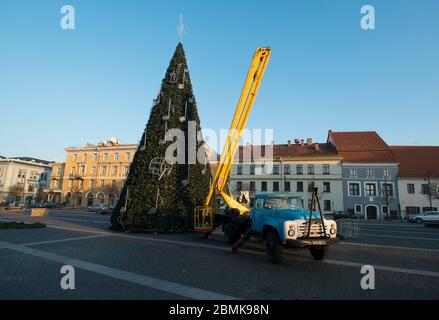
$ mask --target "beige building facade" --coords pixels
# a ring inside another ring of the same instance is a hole
[[[52,181],[55,191],[61,187],[61,203],[68,207],[82,208],[97,204],[110,205],[115,205],[125,182],[131,164],[138,147],[136,144],[122,144],[117,140],[113,138],[94,145],[89,143],[83,147],[72,147],[66,148],[66,161],[64,167],[60,166],[62,175],[53,178]],[[54,172],[59,172],[57,168]]]

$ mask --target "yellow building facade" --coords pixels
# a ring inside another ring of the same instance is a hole
[[[62,179],[57,183],[61,184],[61,203],[68,207],[80,208],[98,204],[111,205],[115,205],[125,182],[131,164],[138,147],[136,144],[122,144],[113,138],[94,145],[88,144],[83,147],[72,147],[66,148],[66,161],[64,166]]]

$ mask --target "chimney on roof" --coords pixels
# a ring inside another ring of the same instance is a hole
[[[300,140],[301,139],[297,138],[294,140],[295,144],[298,144],[296,145],[300,144]]]
[[[320,151],[320,144],[316,143],[314,146],[316,151]]]
[[[307,138],[307,145],[312,145],[313,141],[313,139],[311,138]]]
[[[292,143],[291,145],[291,140],[288,140],[288,147],[291,147]]]
[[[301,147],[304,147],[305,143],[303,139],[302,138],[300,145],[301,143]]]

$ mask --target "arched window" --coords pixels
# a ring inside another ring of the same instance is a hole
[[[102,204],[103,206],[105,199],[105,197],[104,192],[103,194],[102,192],[98,194],[97,197],[97,202],[98,204]]]

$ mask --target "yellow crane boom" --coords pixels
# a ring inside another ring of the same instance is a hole
[[[213,228],[213,214],[210,205],[212,198],[217,190],[221,196],[222,196],[229,208],[239,210],[240,214],[248,213],[249,209],[234,199],[232,195],[227,194],[224,190],[226,185],[236,152],[239,146],[240,138],[245,127],[251,110],[271,55],[271,48],[258,48],[255,53],[249,70],[243,88],[230,128],[227,139],[222,152],[220,160],[205,201],[204,206],[196,207],[194,216],[195,230],[202,232],[210,232]]]

